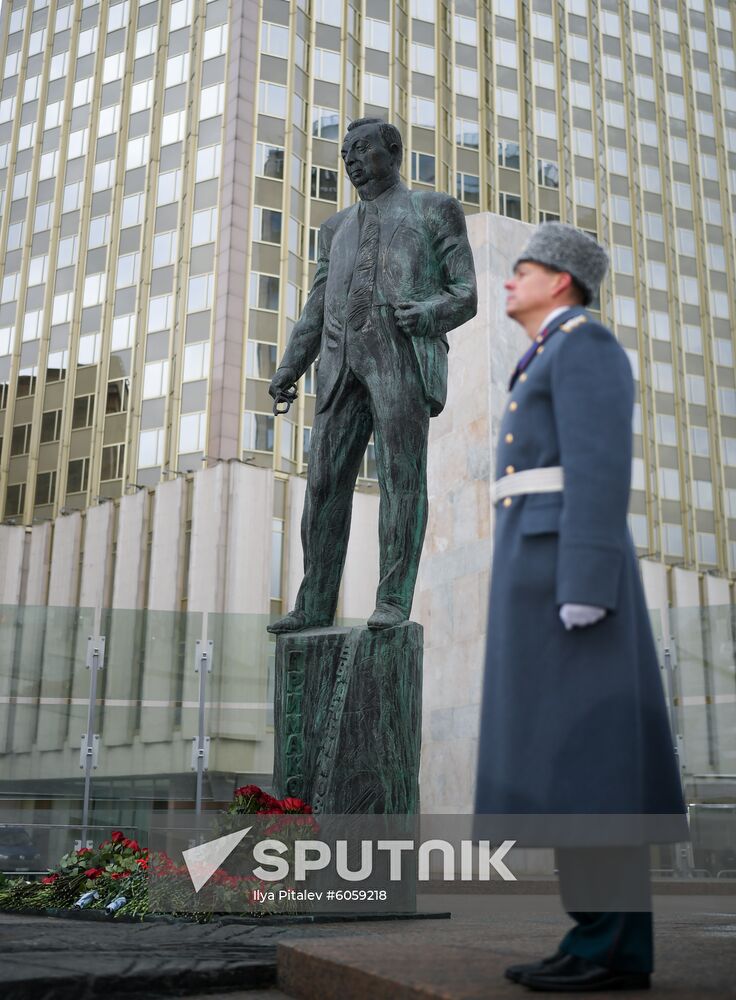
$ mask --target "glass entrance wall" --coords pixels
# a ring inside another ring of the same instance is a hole
[[[274,639],[266,633],[267,616],[172,612],[0,606],[0,840],[25,839],[26,847],[0,844],[0,871],[45,870],[77,842],[100,841],[117,828],[145,843],[153,811],[183,809],[198,811],[223,808],[239,785],[250,783],[271,787],[273,760]],[[662,851],[659,859],[664,872],[726,878],[736,877],[736,608],[726,607],[670,609],[668,632],[662,629],[660,615],[653,616],[664,687],[690,812],[693,842],[687,853]]]

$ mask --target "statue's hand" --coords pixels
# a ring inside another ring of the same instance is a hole
[[[394,310],[394,317],[399,328],[406,334],[413,337],[426,336],[430,324],[423,320],[428,319],[429,307],[427,303],[412,301],[399,303]]]
[[[293,386],[297,377],[295,372],[289,368],[277,369],[272,379],[268,391],[271,397],[275,399]]]

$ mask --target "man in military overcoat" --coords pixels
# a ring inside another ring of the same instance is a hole
[[[561,839],[537,842],[555,847],[563,902],[576,922],[554,956],[531,965],[510,967],[506,976],[538,991],[647,988],[653,965],[648,843],[687,839],[681,785],[637,559],[627,525],[632,449],[633,376],[627,356],[611,332],[582,308],[595,296],[608,264],[606,252],[589,236],[562,223],[545,223],[535,231],[506,283],[508,315],[522,325],[532,343],[511,377],[509,400],[501,424],[494,487],[495,529],[484,690],[481,710],[476,813],[534,817],[551,832],[560,816],[570,818]],[[643,886],[644,905],[635,910],[582,906],[576,901],[577,877],[602,883],[614,895],[622,878]]]
[[[476,278],[463,212],[457,200],[442,193],[409,191],[399,179],[403,143],[397,128],[376,118],[351,122],[341,150],[347,174],[358,192],[359,203],[333,215],[320,229],[318,267],[309,297],[268,390],[275,399],[287,399],[294,384],[319,355],[315,415],[311,436],[302,529],[304,576],[293,611],[268,628],[278,633],[328,625],[333,621],[348,540],[353,490],[370,436],[374,434],[376,467],[380,491],[379,529],[380,573],[376,607],[367,624],[373,628],[392,627],[409,617],[427,517],[426,459],[429,418],[441,412],[447,396],[447,333],[471,318],[477,309]]]

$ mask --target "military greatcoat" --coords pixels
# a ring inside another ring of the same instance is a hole
[[[635,551],[627,526],[632,449],[633,376],[627,356],[611,332],[578,307],[556,317],[543,345],[513,386],[501,425],[496,478],[521,470],[550,466],[564,467],[563,492],[528,494],[497,505],[479,750],[476,812],[500,814],[683,814],[684,805],[658,662]],[[595,605],[608,609],[605,618],[592,626],[566,630],[558,615],[563,603]],[[649,841],[686,838],[686,825],[675,815],[677,834],[642,838]]]

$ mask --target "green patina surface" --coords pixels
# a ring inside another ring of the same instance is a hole
[[[275,711],[276,745],[274,783],[280,794],[299,797],[313,805],[316,812],[331,814],[370,813],[415,814],[419,807],[418,778],[420,748],[423,630],[419,624],[409,622],[388,630],[351,629],[322,629],[281,636],[277,639]]]

